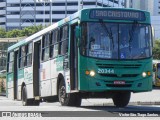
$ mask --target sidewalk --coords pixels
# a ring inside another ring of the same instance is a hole
[[[136,93],[132,93],[131,96],[130,103],[137,103],[139,105],[160,105],[160,88],[156,88],[158,89],[154,89],[150,92]]]

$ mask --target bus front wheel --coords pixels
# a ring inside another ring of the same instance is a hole
[[[112,98],[115,106],[118,107],[126,107],[128,104],[130,100],[131,92],[118,92],[112,97],[114,98]]]
[[[62,79],[59,85],[58,95],[59,101],[60,102],[62,106],[77,106],[77,107],[81,105],[81,98],[79,94],[77,93],[66,93],[66,89],[65,84],[63,80]]]

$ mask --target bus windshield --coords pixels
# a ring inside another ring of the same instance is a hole
[[[122,23],[117,23],[93,22],[87,22],[82,24],[82,33],[81,50],[81,54],[87,56],[96,58],[109,59],[139,59],[151,57],[152,53],[152,49],[151,32],[150,25],[135,23],[130,24]]]

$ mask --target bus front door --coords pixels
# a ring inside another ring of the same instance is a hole
[[[34,47],[33,62],[33,94],[35,98],[35,99],[39,100],[40,98],[40,71],[39,73],[40,67],[40,53],[41,49],[40,51],[41,47],[41,42],[39,41],[34,43]]]
[[[76,37],[75,33],[75,29],[77,25],[78,24],[75,24],[71,26],[71,34],[70,49],[70,74],[71,80],[70,78],[71,82],[71,90],[78,90],[78,50]]]

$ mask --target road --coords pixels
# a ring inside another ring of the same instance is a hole
[[[111,99],[83,99],[82,102],[82,106],[80,107],[71,107],[61,106],[58,102],[54,103],[48,103],[44,102],[39,105],[41,106],[23,106],[21,105],[21,101],[16,101],[10,100],[5,97],[0,96],[0,111],[16,111],[20,112],[25,111],[31,112],[29,111],[40,112],[43,117],[45,116],[56,117],[67,117],[65,116],[72,117],[109,117],[107,116],[114,117],[158,117],[156,116],[160,117],[160,89],[156,89],[150,92],[133,94],[132,95],[130,102],[128,106],[124,108],[116,108],[113,104]]]

